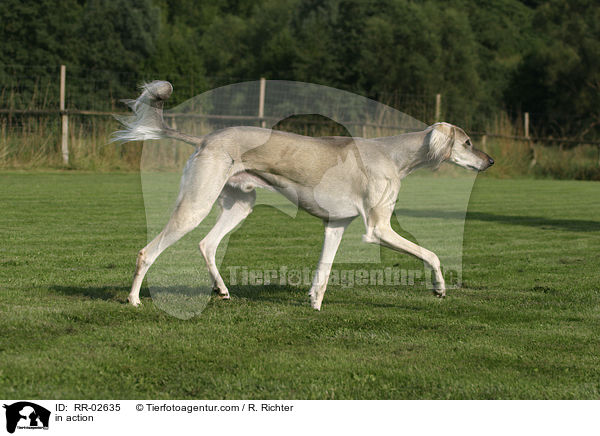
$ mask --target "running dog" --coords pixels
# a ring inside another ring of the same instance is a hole
[[[474,171],[484,171],[495,162],[485,153],[474,148],[468,135],[461,128],[445,123],[437,123],[422,131],[372,139],[345,137],[311,137],[257,127],[230,127],[197,138],[166,126],[163,117],[163,105],[173,91],[172,84],[164,81],[155,81],[144,85],[139,99],[127,101],[134,115],[119,119],[125,128],[114,134],[115,141],[135,141],[170,138],[186,142],[196,147],[185,167],[175,208],[165,227],[138,255],[129,301],[134,307],[140,304],[139,291],[146,272],[162,252],[200,224],[217,201],[221,209],[218,221],[199,245],[213,281],[213,288],[220,298],[229,299],[229,292],[216,266],[215,257],[219,242],[251,213],[256,197],[255,188],[274,190],[311,214],[323,220],[325,229],[322,251],[309,294],[312,308],[320,310],[334,258],[346,227],[357,217],[361,216],[366,230],[362,240],[410,254],[422,260],[433,270],[432,279],[435,295],[445,297],[445,284],[437,255],[398,235],[391,227],[390,220],[399,192],[401,180],[416,169],[424,167],[437,168],[444,160]]]

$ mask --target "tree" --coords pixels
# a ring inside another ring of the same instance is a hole
[[[532,112],[535,127],[540,131],[561,135],[596,136],[600,133],[600,45],[600,8],[595,1],[581,0],[554,0],[539,7],[535,14],[533,24],[539,36],[525,55],[505,93],[507,101],[515,109]]]

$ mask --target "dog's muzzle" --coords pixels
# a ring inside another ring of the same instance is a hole
[[[479,171],[484,171],[494,164],[494,159],[481,150],[473,149],[474,153],[480,158],[482,159],[483,163],[482,168],[479,169]]]

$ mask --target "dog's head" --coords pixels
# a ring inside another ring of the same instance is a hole
[[[478,171],[483,171],[493,165],[494,161],[489,155],[475,148],[467,134],[460,128],[447,123],[436,123],[429,128],[428,141],[429,141],[428,156],[429,159],[436,167],[445,161],[453,163],[461,167]]]

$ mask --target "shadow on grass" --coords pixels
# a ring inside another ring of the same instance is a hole
[[[95,300],[117,300],[125,302],[130,291],[130,286],[115,286],[93,287],[67,286],[53,286],[49,289],[58,293],[68,296],[84,297]],[[149,297],[150,294],[147,288],[141,290],[140,295],[142,297]]]
[[[308,304],[309,299],[308,294],[308,289],[279,285],[240,285],[236,286],[229,286],[230,294],[233,298],[242,298],[250,301],[267,302],[290,305],[301,305]]]
[[[242,299],[250,302],[279,304],[289,306],[309,306],[308,288],[279,285],[230,285],[229,289],[232,299]],[[140,297],[156,299],[168,304],[182,304],[184,308],[187,304],[192,303],[199,298],[206,303],[211,296],[216,297],[212,291],[207,292],[205,288],[192,288],[184,286],[165,286],[163,287],[153,287],[151,292],[147,287],[141,288]],[[106,301],[113,300],[125,304],[130,290],[129,286],[80,287],[74,286],[52,286],[51,290],[62,295]],[[417,290],[412,292],[407,288],[398,292],[411,292],[412,297],[430,297],[433,301],[434,297],[429,290]],[[398,307],[396,302],[370,302],[369,304],[375,307]],[[355,294],[354,301],[363,297],[368,297],[369,292]]]
[[[494,214],[482,212],[468,212],[466,218],[470,220],[475,220],[493,222],[498,222],[506,224],[538,227],[542,229],[558,229],[579,232],[591,232],[600,231],[600,221],[564,219],[558,219],[534,216],[504,215]],[[464,219],[464,213],[456,211],[422,210],[397,209],[396,212],[399,216],[406,216],[418,218],[433,218]]]
[[[306,301],[308,301],[308,290],[286,286],[274,285],[241,285],[239,286],[229,286],[230,292],[233,298],[242,298],[253,301],[266,301],[280,303],[289,303],[306,294]],[[124,286],[84,287],[75,286],[54,286],[49,289],[55,292],[68,296],[83,297],[95,300],[117,300],[125,302],[130,291],[130,286]],[[140,297],[146,298],[158,295],[167,296],[172,296],[191,297],[211,294],[202,289],[192,288],[184,286],[166,286],[162,287],[152,287],[152,292],[146,287],[142,288],[140,292]]]
[[[273,301],[281,302],[287,300],[294,296],[297,297],[304,293],[304,289],[275,285],[241,285],[239,286],[229,286],[230,292],[233,296],[255,301]],[[113,299],[126,301],[130,291],[130,286],[79,287],[77,286],[53,286],[49,289],[64,295],[71,296],[86,297],[90,299],[109,300]],[[173,285],[175,286],[152,287],[151,292],[149,288],[143,287],[140,292],[140,297],[150,297],[158,294],[188,297],[193,296],[211,294],[203,289]],[[308,299],[308,290],[305,291]]]

